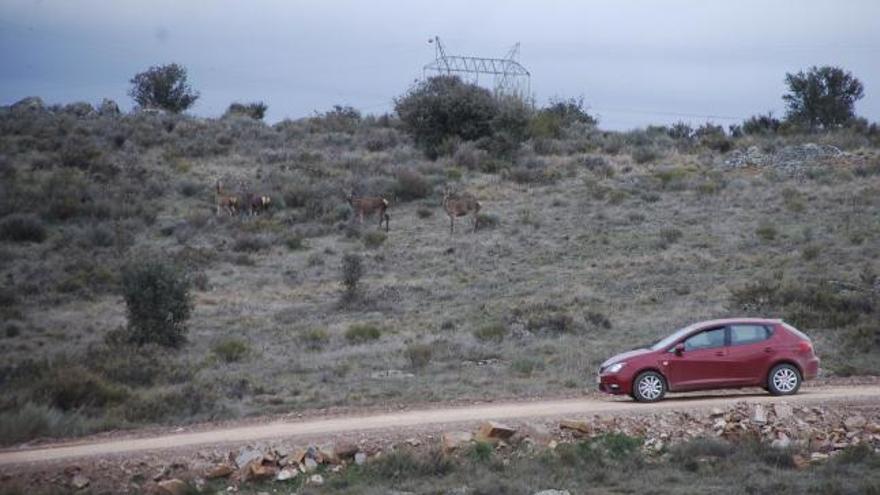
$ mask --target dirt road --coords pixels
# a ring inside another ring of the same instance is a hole
[[[728,406],[737,402],[765,403],[783,400],[792,404],[824,404],[836,402],[880,404],[880,386],[834,386],[828,387],[804,388],[797,396],[778,398],[764,394],[742,393],[674,397],[655,404],[639,404],[626,400],[609,397],[494,404],[420,410],[362,416],[349,416],[326,419],[281,422],[170,434],[146,438],[131,437],[91,442],[71,442],[28,449],[0,451],[0,466],[31,463],[181,449],[207,445],[242,444],[259,440],[278,439],[318,438],[322,435],[350,434],[415,427],[433,430],[490,419],[503,420],[566,417],[600,414],[644,414],[673,410],[689,410]]]

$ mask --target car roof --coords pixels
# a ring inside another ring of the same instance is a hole
[[[689,325],[689,328],[694,330],[714,326],[720,326],[740,323],[749,324],[749,323],[756,324],[777,324],[783,321],[779,319],[764,318],[744,317],[738,318],[728,318],[702,321]]]

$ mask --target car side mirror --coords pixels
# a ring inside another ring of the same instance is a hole
[[[684,343],[679,343],[674,347],[674,351],[677,356],[681,356],[684,352],[685,351],[685,347]]]

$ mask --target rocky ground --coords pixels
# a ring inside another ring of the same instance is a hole
[[[592,439],[614,437],[632,439],[647,462],[668,462],[677,447],[702,439],[715,439],[733,444],[758,441],[776,451],[795,469],[806,469],[826,462],[850,448],[861,446],[880,454],[880,407],[873,404],[803,406],[779,400],[769,405],[740,402],[730,407],[621,416],[599,415],[558,420],[502,423],[486,420],[475,430],[458,430],[396,438],[392,435],[385,439],[363,436],[324,443],[298,444],[287,442],[262,443],[231,450],[203,450],[187,457],[156,454],[135,459],[103,459],[96,462],[69,463],[49,470],[36,468],[4,469],[1,480],[5,493],[27,492],[35,487],[64,492],[91,493],[151,493],[167,495],[232,492],[253,493],[291,493],[298,490],[333,491],[333,480],[346,477],[346,470],[362,469],[400,452],[424,451],[450,457],[473,456],[475,452],[487,452],[504,464],[516,459],[535,457]],[[695,457],[693,463],[710,463],[718,461],[709,454]],[[475,493],[464,487],[455,493]]]

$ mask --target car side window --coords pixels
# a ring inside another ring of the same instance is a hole
[[[768,330],[765,326],[761,325],[739,324],[741,325],[731,325],[731,345],[742,345],[760,342],[767,339],[770,335]]]
[[[684,341],[685,351],[722,347],[725,345],[725,328],[722,327],[703,331],[692,336]]]

